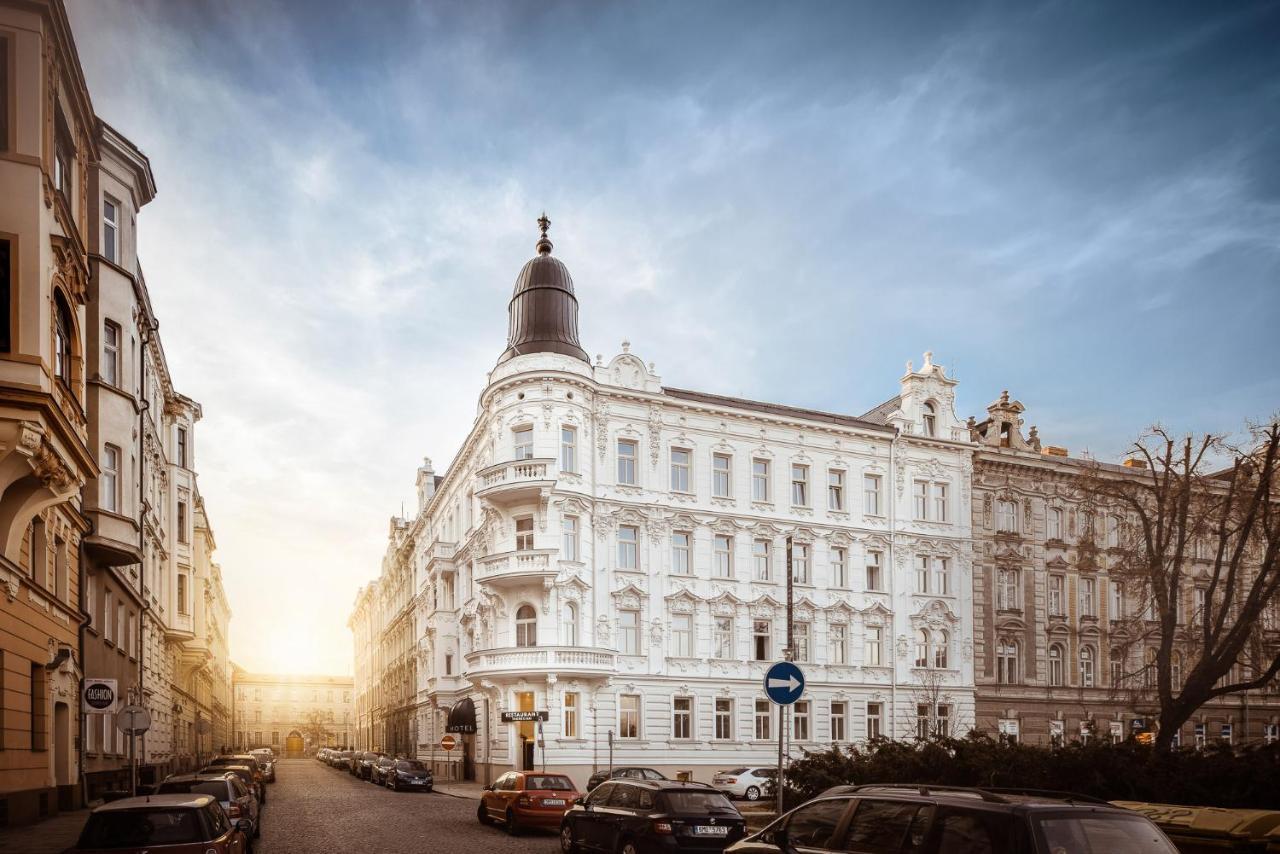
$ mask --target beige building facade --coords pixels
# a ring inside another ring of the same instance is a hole
[[[351,677],[333,676],[294,676],[250,673],[233,665],[234,746],[237,751],[269,746],[279,755],[300,756],[325,746],[342,747],[354,744],[356,725],[354,713],[354,684]]]

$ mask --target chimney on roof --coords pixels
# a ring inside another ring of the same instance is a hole
[[[1147,469],[1147,464],[1144,459],[1133,457],[1131,457],[1124,460],[1122,464],[1124,467],[1136,469]]]
[[[1069,457],[1068,449],[1061,446],[1051,445],[1043,446],[1042,453],[1043,455],[1059,457]]]

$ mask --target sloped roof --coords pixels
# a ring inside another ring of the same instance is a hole
[[[862,420],[881,425],[887,425],[888,416],[898,409],[901,403],[901,395],[897,395],[882,403],[871,410],[859,416]]]
[[[790,418],[796,418],[839,425],[874,429],[882,431],[886,429],[884,422],[877,423],[853,416],[734,397],[663,386],[663,393],[670,397],[718,406],[760,412]]]

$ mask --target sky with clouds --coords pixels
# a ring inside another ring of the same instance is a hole
[[[905,362],[928,349],[959,376],[958,415],[978,414],[1007,387],[1048,442],[1114,457],[1152,420],[1180,430],[1236,431],[1280,406],[1280,377],[1274,367],[1280,292],[1280,3],[581,3],[66,0],[96,112],[150,155],[160,194],[139,216],[141,257],[177,388],[204,404],[195,450],[231,605],[233,658],[250,669],[349,673],[352,641],[345,624],[357,587],[378,574],[389,516],[412,504],[414,469],[427,454],[442,472],[470,427],[485,374],[503,348],[513,276],[533,253],[538,213],[548,211],[557,252],[575,275],[585,349],[611,357],[625,338],[671,385],[857,414],[894,395]]]

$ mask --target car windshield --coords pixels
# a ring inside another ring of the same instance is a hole
[[[228,800],[228,784],[224,781],[164,781],[159,786],[155,794],[208,794],[220,801]]]
[[[1105,854],[1124,851],[1128,854],[1176,854],[1177,850],[1154,824],[1142,817],[1092,813],[1084,816],[1060,815],[1038,818],[1035,822],[1045,850],[1058,854]]]
[[[123,849],[153,846],[204,842],[204,837],[196,809],[122,810],[100,812],[90,815],[77,846],[88,849]]]
[[[740,775],[746,773],[748,769],[744,767],[745,768],[737,768],[721,772],[721,773],[725,774],[734,775]]]
[[[422,771],[426,770],[422,762],[415,760],[401,760],[396,763],[396,770],[401,771]]]
[[[710,791],[668,791],[663,793],[667,811],[673,813],[685,815],[698,815],[710,812],[738,814],[736,809],[723,793]]]
[[[574,785],[568,777],[561,775],[530,775],[525,778],[525,790],[574,791]]]

